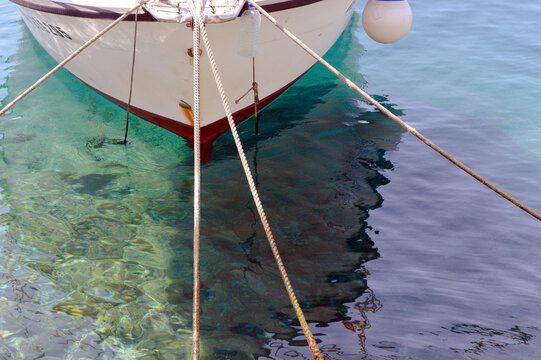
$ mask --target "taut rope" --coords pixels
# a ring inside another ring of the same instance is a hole
[[[315,360],[322,360],[324,359],[310,330],[303,313],[290,282],[283,262],[280,255],[257,190],[240,138],[238,134],[229,104],[213,54],[204,24],[204,19],[199,11],[199,18],[201,34],[215,79],[216,83],[228,121],[251,192],[274,257],[278,267],[285,287],[296,314]]]
[[[200,237],[201,199],[201,161],[200,130],[200,35],[200,29],[204,28],[204,21],[200,23],[200,14],[202,6],[200,0],[189,0],[188,2],[193,19],[193,54],[194,92],[194,222],[193,245],[193,309],[192,340],[192,360],[199,360],[200,354]]]
[[[4,115],[7,111],[44,82],[84,50],[95,42],[106,33],[114,27],[134,11],[138,10],[142,6],[150,0],[142,0],[139,4],[127,11],[113,22],[84,44],[76,50],[69,56],[50,71],[44,76],[26,90],[15,99],[3,108],[0,112],[0,116]]]
[[[328,69],[348,86],[362,96],[386,115],[431,148],[437,152],[455,165],[498,194],[532,216],[541,221],[541,215],[517,200],[475,172],[446,152],[420,133],[417,130],[406,123],[387,109],[341,73],[311,49],[282,25],[274,18],[253,0],[246,0],[250,3],[277,27],[309,54]]]

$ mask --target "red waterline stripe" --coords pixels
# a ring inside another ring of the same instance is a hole
[[[154,124],[193,142],[193,127],[182,123],[131,105],[130,112]],[[201,128],[201,143],[210,143],[230,128],[226,117]],[[268,105],[282,94],[303,76],[306,72],[282,88],[259,101],[259,111]],[[237,125],[254,114],[254,106],[252,105],[235,112],[233,116],[234,121]],[[112,97],[83,82],[87,86],[112,102],[125,109],[128,104]]]

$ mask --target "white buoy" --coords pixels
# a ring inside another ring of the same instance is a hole
[[[244,57],[253,57],[257,54],[259,47],[259,41],[261,21],[261,15],[258,10],[254,8],[250,3],[249,6],[239,18],[240,23],[240,27],[238,49],[237,54]]]
[[[384,44],[388,44],[396,42],[400,40],[406,36],[410,29],[412,24],[412,13],[411,8],[407,0],[368,0],[368,1],[363,11],[362,18],[363,25],[366,32],[373,40]]]

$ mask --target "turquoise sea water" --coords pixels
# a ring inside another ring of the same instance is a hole
[[[265,206],[294,287],[322,350],[332,359],[541,359],[541,224],[474,181],[353,94],[318,65],[282,97],[263,111],[259,137],[255,137],[250,120],[239,127]],[[112,145],[110,139],[122,137],[125,113],[62,71],[0,119],[0,357],[8,359],[188,359],[191,323],[192,152],[180,138],[141,120],[132,121],[129,147]],[[364,34],[360,20],[362,1],[352,24],[326,58],[425,135],[483,175],[536,210],[541,212],[541,22],[541,7],[534,2],[453,2],[413,0],[414,26],[403,42],[390,46],[375,44]],[[216,140],[213,160],[203,166],[202,351],[204,359],[307,359],[311,357],[282,285],[246,186],[230,134]],[[0,97],[4,105],[55,65],[30,35],[13,4],[0,0]]]

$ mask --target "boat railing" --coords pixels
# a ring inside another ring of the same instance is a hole
[[[190,11],[189,5],[187,0],[152,0],[144,5],[145,9],[158,21],[185,23],[192,21],[192,15]],[[245,4],[245,0],[207,0],[203,2],[205,21],[207,23],[219,23],[233,20],[238,17]]]

